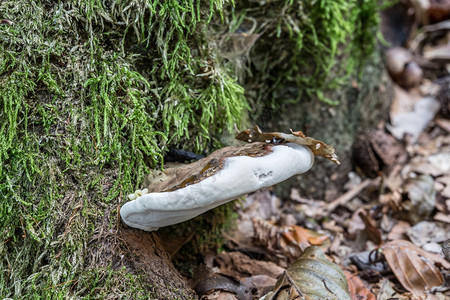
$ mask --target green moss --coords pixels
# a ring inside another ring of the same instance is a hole
[[[161,299],[154,287],[150,284],[140,275],[135,276],[131,275],[124,267],[114,271],[110,268],[93,269],[87,270],[85,276],[80,280],[75,280],[69,283],[74,290],[76,286],[80,286],[77,292],[74,296],[79,297],[83,297],[83,299],[104,299],[125,297],[131,299]]]
[[[257,107],[263,103],[269,106],[308,96],[322,97],[323,90],[339,87],[361,66],[375,42],[374,31],[378,21],[375,2],[370,0],[246,1],[236,3],[220,0],[157,1],[141,0],[106,1],[92,0],[55,1],[45,0],[18,1],[4,0],[0,2],[0,17],[13,21],[14,25],[0,24],[0,252],[0,297],[30,298],[113,297],[134,286],[136,298],[153,295],[155,288],[142,281],[139,275],[127,275],[120,289],[113,290],[126,271],[112,268],[110,263],[117,254],[114,245],[120,242],[113,233],[117,225],[117,208],[125,201],[124,196],[138,188],[148,170],[163,165],[162,157],[169,146],[207,153],[221,145],[222,135],[246,117],[250,102],[257,117]],[[213,231],[220,233],[232,220],[230,206],[224,206],[203,218],[193,221],[202,233],[194,238],[192,246],[200,251],[217,245]],[[340,57],[355,57],[342,65],[335,64]],[[225,50],[227,40],[233,46]]]
[[[247,67],[247,76],[240,78],[247,91],[247,95],[253,110],[257,110],[261,103],[274,107],[287,102],[299,102],[303,99],[314,97],[330,104],[338,103],[324,96],[326,91],[334,90],[349,84],[350,77],[357,77],[374,50],[379,22],[378,9],[378,0],[313,0],[303,1],[287,0],[285,1],[245,1],[237,3],[237,7],[227,15],[227,28],[222,30],[234,43],[234,47],[223,49],[229,58],[231,53],[238,53],[243,50],[239,46],[246,44],[248,55],[242,58],[234,58],[228,60],[237,68]],[[257,43],[250,43],[255,34],[259,35]],[[258,115],[262,111],[253,111]],[[243,65],[242,59],[247,60]]]

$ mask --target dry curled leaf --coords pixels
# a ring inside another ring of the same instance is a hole
[[[349,300],[351,299],[348,288],[348,284],[345,275],[339,266],[326,259],[322,250],[316,246],[309,246],[298,259],[283,275],[278,281],[273,291],[265,296],[265,300],[303,299],[314,300],[324,299]]]
[[[374,294],[367,289],[367,288],[360,278],[345,271],[344,270],[345,275],[346,275],[350,293],[352,300],[375,300],[376,298]]]
[[[255,276],[248,277],[243,279],[243,283],[249,288],[258,299],[263,296],[265,295],[272,290],[275,285],[277,281],[277,279],[266,275],[253,275]]]
[[[249,289],[239,280],[231,276],[226,275],[217,273],[209,277],[202,280],[196,285],[195,290],[200,296],[206,296],[201,299],[231,299],[233,299],[229,297],[235,295],[237,299],[248,300],[252,299],[252,295]],[[226,295],[220,295],[220,292],[225,292]],[[208,298],[207,294],[212,296]]]
[[[437,255],[427,252],[407,241],[397,240],[398,241],[393,241],[381,246],[382,251],[392,271],[405,289],[418,296],[422,296],[433,287],[442,285],[444,281],[443,277],[439,269],[433,264],[437,262],[445,268],[450,268],[450,264],[444,259]]]
[[[368,212],[362,213],[364,212],[360,212],[359,215],[363,221],[365,225],[365,230],[368,235],[369,239],[371,240],[379,246],[382,242],[382,238],[380,230],[378,229],[375,221],[370,215]]]
[[[176,190],[198,182],[212,176],[222,169],[227,157],[246,155],[252,157],[260,157],[269,154],[271,151],[267,145],[262,143],[257,143],[253,144],[245,145],[241,147],[233,146],[222,148],[214,152],[207,157],[199,160],[190,164],[177,166],[179,167],[168,168],[163,171],[156,170],[148,175],[144,182],[144,186],[146,186],[149,192],[163,192]]]
[[[422,220],[426,218],[430,215],[434,208],[436,203],[436,194],[434,186],[434,179],[428,175],[425,174],[415,177],[408,178],[405,182],[403,186],[404,191],[407,196],[407,199],[403,201],[401,205],[403,210],[403,217],[408,220],[413,224],[415,224]]]
[[[434,97],[423,97],[418,91],[414,91],[407,92],[399,87],[394,85],[394,97],[390,112],[390,118],[391,124],[386,125],[387,128],[396,139],[402,140],[405,134],[409,135],[411,139],[411,142],[415,142],[421,133],[427,126],[429,122],[433,119],[440,108],[440,103]]]
[[[241,252],[236,251],[234,252],[223,252],[216,256],[214,260],[214,265],[218,267],[221,273],[233,276],[240,278],[246,277],[250,275],[267,275],[273,278],[277,278],[279,276],[284,272],[284,268],[281,267],[272,262],[253,259]]]
[[[255,236],[260,242],[266,246],[268,250],[276,253],[280,253],[291,259],[297,258],[303,251],[306,247],[313,245],[325,247],[325,248],[329,246],[330,242],[327,236],[308,229],[303,228],[295,225],[291,226],[277,226],[272,223],[259,218],[252,219],[255,232]]]
[[[242,141],[250,143],[257,142],[261,142],[278,144],[287,143],[294,143],[300,145],[306,146],[317,156],[322,156],[336,163],[336,164],[340,164],[335,153],[335,150],[333,146],[325,144],[324,142],[307,137],[300,131],[295,132],[291,130],[291,134],[287,134],[278,132],[263,133],[258,126],[254,126],[253,128],[242,131],[238,134],[235,138]]]

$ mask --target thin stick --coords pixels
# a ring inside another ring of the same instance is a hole
[[[366,179],[361,183],[357,186],[348,191],[331,202],[326,206],[327,215],[328,214],[329,214],[333,211],[339,206],[351,200],[355,197],[371,183],[373,181],[370,179]]]

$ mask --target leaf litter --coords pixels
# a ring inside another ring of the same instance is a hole
[[[236,297],[242,290],[250,291],[254,299],[448,299],[450,295],[450,154],[450,63],[448,55],[449,16],[436,11],[449,11],[450,3],[443,1],[444,8],[436,6],[438,2],[424,0],[401,4],[415,13],[413,20],[402,20],[410,27],[407,38],[400,41],[392,24],[383,26],[383,33],[391,31],[393,44],[399,46],[387,58],[387,67],[395,83],[390,115],[370,132],[364,133],[357,139],[351,152],[355,169],[348,174],[348,183],[330,199],[313,199],[298,189],[292,188],[288,197],[281,199],[269,188],[250,194],[237,204],[238,220],[232,232],[226,234],[227,241],[222,252],[204,259],[210,273],[206,278],[220,274],[233,277],[234,289],[223,289],[219,283],[206,299],[227,299],[229,292]],[[238,139],[257,141],[295,141],[314,149],[318,143],[326,152],[317,153],[337,163],[333,147],[307,137],[298,131],[290,134],[264,133],[257,127],[239,133]],[[341,295],[334,289],[338,286],[345,292]],[[220,291],[228,295],[219,298]]]

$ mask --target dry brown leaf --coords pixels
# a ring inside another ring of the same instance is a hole
[[[445,223],[450,224],[450,215],[442,213],[443,212],[437,212],[435,216],[433,218],[434,220]]]
[[[256,275],[243,279],[244,284],[252,290],[256,290],[256,293],[254,293],[254,297],[256,296],[258,299],[262,297],[272,290],[275,285],[277,281],[277,279],[266,275]]]
[[[402,207],[401,206],[402,196],[398,191],[394,191],[394,192],[381,195],[380,198],[380,203],[383,207],[383,213],[386,213],[391,210],[395,212],[401,211]]]
[[[269,154],[271,151],[267,145],[263,143],[254,143],[238,147],[239,146],[231,146],[222,148],[212,153],[207,157],[192,163],[173,168],[168,168],[163,171],[156,170],[149,174],[145,180],[144,185],[148,190],[150,192],[163,192],[176,190],[185,186],[196,183],[215,174],[222,169],[225,161],[226,157],[245,155],[253,157],[259,157]]]
[[[445,130],[449,133],[450,133],[450,120],[442,118],[436,118],[434,121],[438,126]]]
[[[228,276],[224,274],[219,274],[217,273],[200,281],[195,287],[195,291],[201,296],[207,297],[201,299],[214,299],[218,300],[220,299],[224,300],[235,299],[250,300],[252,299],[252,295],[249,289],[240,281],[232,276]],[[237,298],[232,298],[233,294]],[[208,298],[208,295],[212,295],[212,296]]]
[[[353,275],[346,271],[344,271],[344,272],[346,276],[349,287],[349,289],[352,300],[376,300],[376,298],[374,294],[368,290],[364,283],[362,282],[360,278],[355,275]]]
[[[318,245],[327,248],[330,244],[329,238],[327,236],[308,229],[303,228],[295,225],[291,226],[277,226],[272,223],[259,218],[253,218],[253,223],[255,231],[255,235],[256,239],[266,246],[267,250],[277,253],[281,253],[285,256],[291,259],[296,259],[303,251],[306,247],[313,245]]]
[[[445,197],[446,198],[450,198],[450,175],[445,175],[447,176],[443,176],[435,179],[437,180],[435,181],[441,182],[439,183],[445,184],[445,188],[441,191],[440,190],[441,195]]]
[[[351,221],[349,225],[348,231],[350,235],[355,235],[359,231],[364,230],[368,238],[378,245],[382,243],[381,233],[377,227],[375,222],[365,209],[361,207],[354,212],[352,216]]]
[[[444,259],[437,255],[425,251],[407,241],[397,240],[388,243],[380,247],[392,271],[403,286],[406,289],[416,295],[423,296],[433,287],[442,285],[444,282],[443,276],[438,269],[433,263],[439,262],[444,268],[449,268],[450,264]]]
[[[383,278],[380,282],[379,286],[380,286],[379,290],[376,292],[377,296],[377,300],[390,300],[394,299],[399,300],[412,300],[407,297],[399,294],[395,289],[394,291],[393,285],[387,278]]]
[[[359,211],[359,216],[362,220],[365,225],[365,231],[367,234],[370,240],[371,240],[376,244],[378,245],[382,243],[382,240],[381,233],[377,227],[375,221],[370,215],[367,211]]]
[[[387,237],[388,240],[394,240],[405,239],[406,237],[406,233],[411,227],[411,226],[408,222],[404,221],[400,221],[395,225],[393,226],[389,233]]]
[[[437,222],[421,221],[410,228],[407,232],[409,239],[417,246],[421,247],[428,243],[440,243],[450,238],[450,226],[446,224],[441,224]]]
[[[289,142],[308,147],[316,156],[322,156],[336,163],[336,164],[340,164],[335,153],[335,150],[333,146],[325,144],[324,142],[307,137],[300,131],[295,132],[291,130],[291,134],[287,134],[278,132],[273,132],[263,133],[258,126],[254,126],[253,128],[242,131],[234,138],[238,139],[238,140],[250,143],[257,142],[269,143],[273,143],[277,144]]]
[[[443,21],[449,18],[450,14],[450,1],[448,0],[431,0],[430,2],[430,6],[428,12],[430,16],[430,21],[435,22]]]
[[[410,168],[409,172],[413,172],[423,174],[427,174],[436,177],[436,176],[440,176],[445,173],[440,168],[429,161],[429,155],[428,155],[424,157],[418,156],[414,157],[408,165],[409,169]]]
[[[402,206],[403,210],[402,214],[404,218],[415,224],[429,216],[435,207],[436,201],[436,193],[434,187],[434,179],[430,175],[425,174],[415,177],[408,178],[403,186],[404,191],[408,198],[402,202]]]
[[[424,57],[425,59],[434,60],[432,59],[439,60],[450,60],[450,42],[447,42],[447,43],[435,46],[431,46],[424,48]]]
[[[222,290],[217,290],[219,291],[215,291],[209,294],[204,295],[199,299],[204,300],[239,300],[239,299],[234,293]]]
[[[398,87],[394,87],[395,94],[391,108],[390,117],[391,124],[386,125],[387,129],[391,132],[393,136],[399,140],[403,139],[404,135],[407,134],[411,136],[411,141],[415,142],[421,133],[439,110],[441,104],[435,98],[429,97],[422,97],[418,91],[414,91],[407,92]]]
[[[366,272],[370,271],[372,275],[378,275],[387,272],[389,269],[388,264],[382,259],[382,255],[376,250],[368,250],[361,252],[354,252],[348,255],[347,257],[350,262],[358,267],[361,271]],[[374,277],[376,276],[371,276]]]
[[[365,227],[364,223],[359,215],[359,212],[364,211],[364,208],[360,207],[362,208],[357,209],[352,215],[350,222],[348,224],[348,232],[352,238],[354,238],[357,232],[365,229]]]
[[[283,273],[285,269],[279,266],[272,262],[268,261],[255,260],[240,252],[222,252],[215,258],[214,262],[219,268],[221,273],[241,278],[253,275],[267,275],[273,278],[277,278],[279,276]]]

